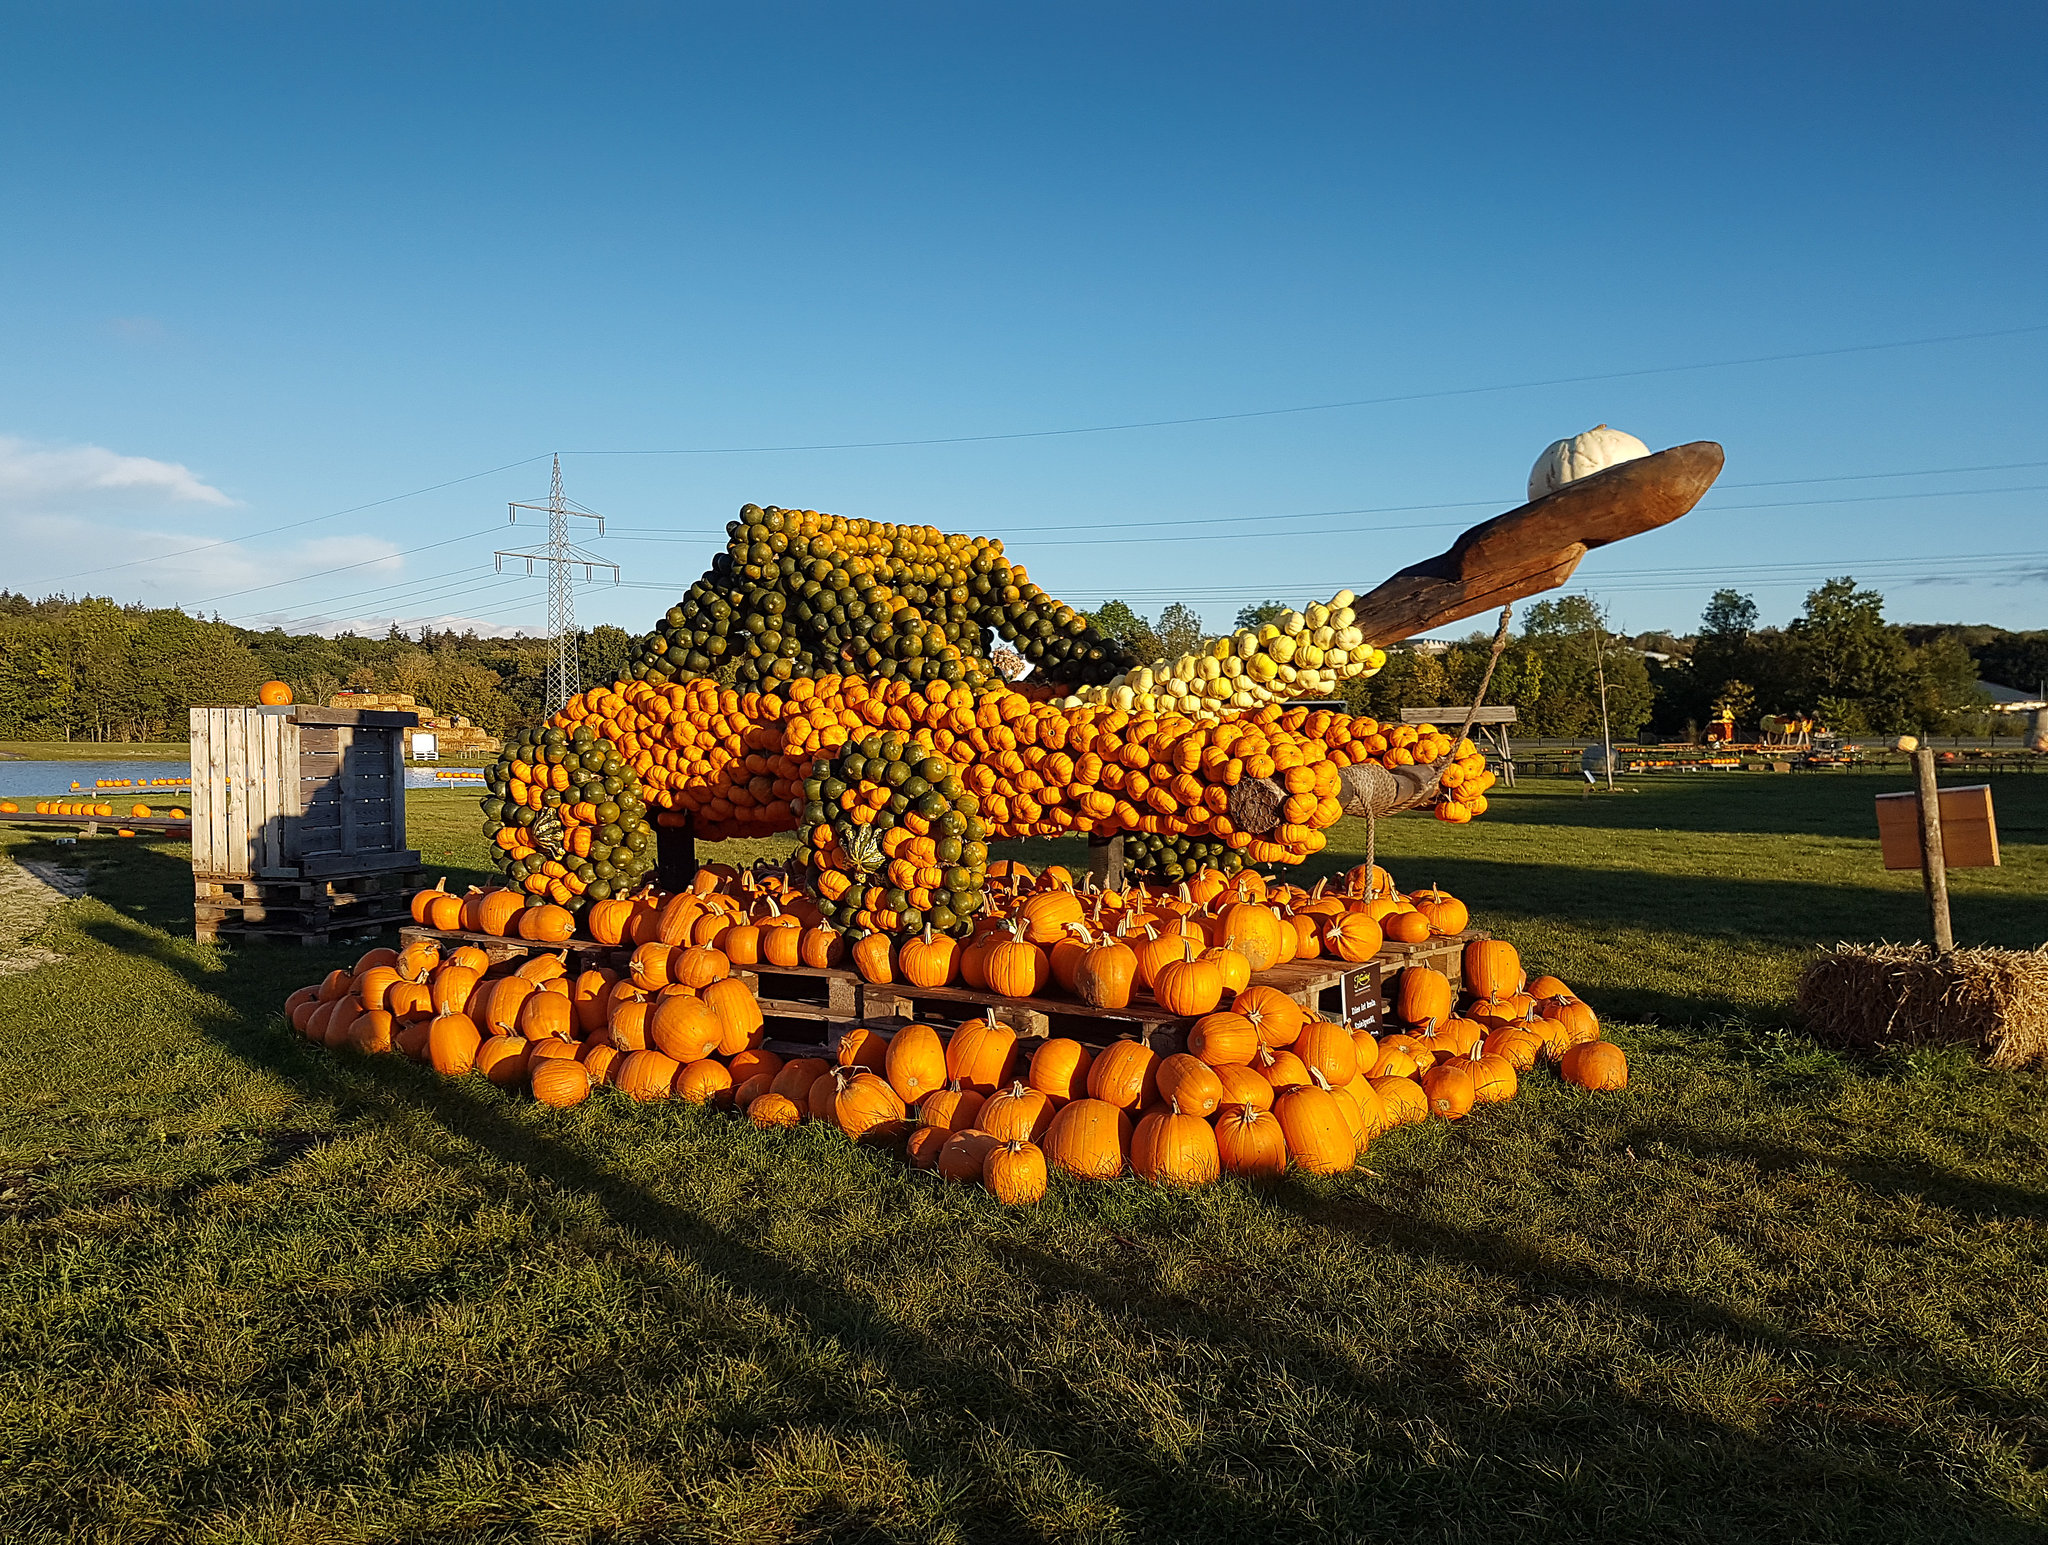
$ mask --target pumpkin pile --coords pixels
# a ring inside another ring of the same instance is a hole
[[[1083,616],[1049,596],[1004,556],[1001,541],[900,525],[748,504],[728,527],[728,547],[634,650],[629,674],[659,684],[713,675],[727,664],[738,688],[782,691],[794,679],[847,672],[917,683],[940,680],[977,689],[1000,679],[990,659],[986,636],[992,631],[1055,680],[1077,684],[1109,680],[1131,663],[1119,645],[1095,632]]]
[[[641,1102],[674,1098],[736,1112],[762,1128],[822,1122],[855,1141],[898,1147],[910,1163],[953,1181],[979,1181],[1005,1204],[1037,1201],[1052,1169],[1078,1180],[1115,1180],[1128,1172],[1154,1184],[1196,1187],[1229,1175],[1273,1179],[1291,1168],[1324,1175],[1350,1170],[1372,1140],[1403,1123],[1456,1118],[1515,1096],[1521,1075],[1547,1062],[1567,1081],[1594,1090],[1626,1087],[1626,1058],[1600,1037],[1596,1015],[1555,978],[1526,979],[1512,945],[1484,939],[1467,944],[1463,1004],[1441,972],[1413,966],[1399,973],[1388,1007],[1401,1028],[1378,1037],[1322,1021],[1276,988],[1235,980],[1226,1005],[1204,980],[1184,1052],[1163,1055],[1134,1039],[1093,1050],[1065,1036],[1027,1044],[994,1019],[973,1019],[947,1034],[925,1024],[844,1028],[829,1055],[785,1056],[766,1047],[762,1009],[735,962],[801,958],[825,931],[776,910],[753,922],[736,895],[710,888],[629,913],[627,926],[654,936],[633,948],[625,973],[599,967],[572,974],[561,956],[539,953],[494,967],[473,945],[443,953],[431,939],[376,951],[289,996],[283,1008],[294,1030],[325,1047],[406,1056],[450,1077],[474,1074],[563,1108],[607,1087]],[[1019,913],[1014,946],[1066,916],[1056,905]],[[1163,956],[1152,980],[1163,1001],[1181,992],[1171,973],[1193,963],[1182,951]],[[1011,970],[1004,945],[989,958],[991,977]],[[1082,980],[1103,967],[1083,957],[1074,968]],[[954,940],[929,938],[927,948],[955,949]]]
[[[531,740],[511,747],[491,771],[482,805],[485,833],[500,867],[537,904],[578,906],[630,889],[654,868],[655,847],[639,782],[615,746],[600,738],[593,726],[583,722],[566,729],[550,726]]]
[[[1353,591],[1341,590],[1328,604],[1311,604],[1305,612],[1289,610],[1273,623],[1238,630],[1174,661],[1151,661],[1102,686],[1083,687],[1068,704],[1107,704],[1135,711],[1176,711],[1198,719],[1221,717],[1233,710],[1253,709],[1291,698],[1326,696],[1345,678],[1375,673],[1386,664],[1386,653],[1369,642],[1354,624]]]
[[[804,787],[808,843],[802,855],[822,915],[841,919],[862,933],[912,934],[922,929],[954,933],[983,907],[988,856],[978,799],[963,786],[956,764],[934,755],[928,735],[918,739],[895,731],[845,744],[837,757],[820,757]]]

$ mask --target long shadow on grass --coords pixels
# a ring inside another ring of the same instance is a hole
[[[907,1333],[847,1283],[804,1271],[619,1176],[568,1142],[539,1137],[497,1108],[503,1097],[463,1081],[441,1079],[395,1059],[321,1056],[291,1034],[261,1000],[216,977],[194,976],[200,986],[235,1003],[244,1020],[204,1025],[232,1054],[321,1098],[340,1101],[376,1122],[397,1127],[424,1110],[450,1135],[550,1185],[565,1187],[595,1200],[620,1232],[678,1252],[709,1279],[724,1281],[768,1310],[801,1323],[812,1337],[854,1344],[886,1365],[892,1381],[909,1390],[936,1384],[951,1388],[959,1410],[974,1410],[1006,1376],[999,1362],[943,1358],[931,1338]],[[1187,1510],[1189,1521],[1233,1538],[1282,1538],[1279,1519],[1227,1487],[1211,1487],[1179,1466],[1148,1460],[1131,1450],[1127,1433],[1050,1410],[1037,1412],[1035,1443],[1039,1450],[1064,1454],[1068,1465],[1111,1496],[1128,1497],[1134,1475],[1143,1476],[1149,1517],[1169,1506]],[[193,975],[190,959],[143,934],[102,925],[88,930],[112,947],[149,955],[173,971]],[[1008,1539],[1034,1535],[1030,1520],[1004,1509],[998,1496],[982,1496],[987,1538]],[[837,1415],[823,1398],[812,1416],[829,1425]],[[451,1166],[463,1163],[458,1151],[442,1156]],[[946,1462],[962,1463],[959,1450],[947,1450]],[[317,1350],[306,1353],[308,1369],[318,1364]],[[290,1370],[271,1369],[272,1380],[283,1380]]]
[[[1860,1187],[1884,1198],[1911,1198],[1975,1224],[2031,1220],[2048,1223],[2048,1185],[2032,1190],[1951,1171],[1921,1160],[1876,1158],[1748,1138],[1732,1137],[1679,1123],[1664,1122],[1634,1129],[1622,1139],[1627,1143],[1660,1144],[1704,1158],[1733,1158],[1747,1161],[1767,1175],[1817,1168],[1838,1174]]]
[[[1913,779],[1903,771],[1768,777],[1752,775],[1630,776],[1622,793],[1586,792],[1569,784],[1533,779],[1522,788],[1492,795],[1484,820],[1504,826],[1542,826],[1582,829],[1818,836],[1875,840],[1873,800],[1878,794],[1908,791]],[[2002,831],[2038,833],[2048,828],[2048,778],[2033,774],[1942,773],[1942,787],[1990,784]]]
[[[1440,1520],[1443,1484],[1473,1485],[1461,1466],[1412,1448],[1402,1423],[1450,1436],[1452,1451],[1516,1454],[1524,1461],[1489,1486],[1548,1489],[1547,1507],[1594,1524],[1613,1507],[1601,1484],[1553,1479],[1581,1470],[1635,1495],[1679,1495],[1659,1508],[1716,1509],[1735,1493],[1763,1489],[1796,1513],[1815,1465],[1855,1474],[1859,1485],[1883,1497],[1878,1516],[1979,1539],[2016,1521],[1981,1495],[1886,1477],[1893,1465],[1933,1471],[1942,1459],[1923,1439],[1893,1439],[1882,1456],[1818,1431],[1790,1447],[1630,1394],[1598,1370],[1576,1373],[1578,1425],[1565,1434],[1537,1411],[1506,1418],[1471,1386],[1458,1359],[1376,1378],[1269,1315],[1244,1323],[1186,1296],[1159,1292],[1140,1269],[1118,1273],[1043,1250],[989,1246],[1039,1298],[1078,1290],[1114,1321],[1136,1321],[1143,1341],[1205,1344],[1295,1391],[1319,1392],[1335,1423],[1360,1423],[1359,1450],[1398,1453],[1375,1472],[1369,1496],[1285,1449],[1239,1456],[1203,1445],[1194,1460],[1153,1456],[1129,1426],[1063,1402],[1061,1389],[1020,1386],[998,1356],[905,1330],[860,1286],[789,1263],[620,1175],[573,1142],[538,1135],[507,1113],[497,1092],[434,1077],[397,1060],[325,1058],[288,1033],[254,987],[197,970],[189,955],[124,925],[93,930],[115,948],[147,954],[235,1004],[243,1017],[205,1026],[237,1057],[388,1126],[401,1127],[424,1110],[452,1137],[542,1182],[592,1198],[622,1235],[677,1251],[697,1268],[824,1340],[839,1339],[874,1357],[902,1389],[944,1391],[939,1409],[976,1411],[1006,1397],[1008,1423],[1028,1425],[1030,1442],[1126,1505],[1162,1538],[1327,1538],[1334,1500],[1347,1520],[1407,1515],[1416,1528]],[[1659,1293],[1589,1274],[1542,1252],[1471,1232],[1391,1216],[1365,1203],[1279,1186],[1268,1199],[1314,1228],[1358,1233],[1370,1249],[1458,1263],[1542,1297],[1561,1292],[1616,1301],[1653,1321],[1656,1340],[1676,1346],[1702,1331],[1862,1368],[1866,1357],[1786,1336],[1769,1322],[1679,1293]],[[930,1429],[898,1435],[933,1474],[978,1468],[970,1456],[977,1424],[957,1432],[932,1412]],[[1212,1476],[1202,1466],[1309,1469],[1319,1488],[1285,1506],[1249,1495],[1240,1475]],[[1033,1525],[1003,1502],[998,1478],[983,1474],[973,1532],[997,1540],[1032,1536]],[[841,1420],[826,1389],[810,1397],[812,1419],[831,1426]],[[1692,1476],[1674,1486],[1673,1455]]]

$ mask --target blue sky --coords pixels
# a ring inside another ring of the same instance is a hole
[[[1592,556],[1577,579],[1628,629],[1689,628],[1713,587],[1735,583],[1781,622],[1820,577],[1847,572],[1885,591],[1893,618],[2048,626],[2044,91],[2048,30],[2037,7],[1536,7],[819,5],[344,8],[340,6],[14,6],[0,65],[0,495],[1,585],[189,606],[248,622],[544,624],[544,584],[491,573],[507,500],[545,494],[545,459],[336,518],[253,534],[562,450],[569,494],[612,519],[601,550],[631,583],[580,590],[579,616],[641,628],[697,573],[745,500],[999,534],[1049,589],[1082,605],[1119,594],[1147,613],[1184,597],[1220,626],[1245,601],[1364,589],[1519,498],[1544,444],[1604,420],[1658,445],[1712,437],[1729,449],[1724,485],[1679,525]],[[1390,398],[1372,405],[1109,432],[826,451],[580,455],[989,436]],[[1966,334],[2003,335],[1691,371],[1665,368]]]

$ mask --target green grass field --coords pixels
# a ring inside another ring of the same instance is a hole
[[[709,1111],[596,1099],[566,1114],[396,1061],[317,1052],[282,1029],[273,1005],[345,952],[195,946],[183,849],[134,841],[63,848],[0,833],[16,857],[89,860],[93,889],[34,938],[67,959],[0,984],[0,1538],[9,1541],[1538,1540],[2026,1541],[2048,1530],[2048,1074],[1991,1074],[1956,1052],[1850,1060],[1816,1049],[1789,1019],[1786,987],[1812,944],[1922,932],[1918,877],[1879,870],[1869,797],[1895,778],[1799,776],[1646,781],[1614,797],[1532,782],[1462,831],[1411,817],[1381,827],[1379,855],[1408,887],[1439,881],[1600,1007],[1635,1070],[1628,1092],[1594,1097],[1533,1074],[1514,1103],[1384,1137],[1360,1174],[1193,1194],[1058,1184],[1042,1207],[1014,1214],[812,1128],[767,1135]],[[2030,945],[2048,937],[2048,778],[1997,782],[2006,867],[1955,876],[1961,938]],[[415,843],[458,880],[482,863],[472,802],[433,792],[411,800]],[[1357,861],[1365,832],[1344,826],[1324,868]]]
[[[181,740],[173,742],[24,742],[0,741],[0,757],[41,761],[96,760],[162,760],[185,761],[190,755],[189,742]]]

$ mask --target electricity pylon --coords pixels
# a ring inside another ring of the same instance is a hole
[[[529,576],[537,563],[549,565],[549,635],[552,646],[546,689],[546,710],[552,715],[580,690],[572,569],[581,566],[586,583],[593,580],[595,568],[609,568],[615,585],[621,580],[619,567],[570,543],[569,519],[572,515],[596,520],[600,537],[604,534],[604,517],[564,498],[559,457],[555,455],[548,503],[508,502],[508,521],[516,526],[519,510],[546,511],[550,525],[546,550],[498,551],[494,555],[497,572],[502,572],[506,558],[525,560]]]

